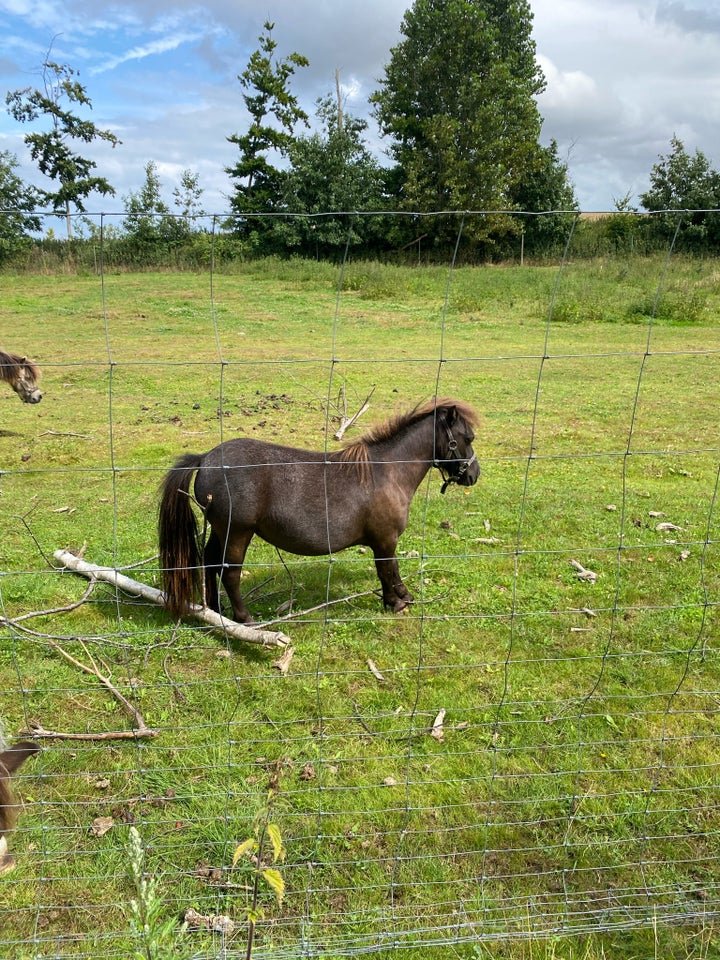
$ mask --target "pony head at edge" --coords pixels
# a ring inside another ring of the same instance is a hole
[[[38,386],[40,375],[39,367],[25,356],[0,351],[0,380],[7,382],[23,402],[33,404],[39,403],[44,395]]]

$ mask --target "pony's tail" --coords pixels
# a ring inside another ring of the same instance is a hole
[[[198,530],[191,504],[189,490],[192,477],[201,464],[202,456],[193,454],[188,454],[181,457],[167,474],[162,482],[158,522],[159,550],[166,607],[173,617],[179,618],[187,612],[188,604],[193,601],[200,584],[200,556],[197,540]]]

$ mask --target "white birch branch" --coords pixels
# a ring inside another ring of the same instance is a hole
[[[165,606],[165,597],[163,592],[155,588],[131,579],[112,568],[98,566],[87,562],[65,550],[56,550],[53,557],[64,567],[89,578],[107,582],[121,590],[161,606]],[[286,647],[290,642],[290,638],[282,632],[264,630],[235,622],[206,607],[193,603],[188,605],[188,615],[207,624],[232,638],[269,647]]]

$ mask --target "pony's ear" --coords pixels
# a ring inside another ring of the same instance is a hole
[[[446,418],[448,426],[452,427],[456,422],[458,418],[458,414],[457,407],[453,405],[448,407],[446,411]]]
[[[0,775],[11,775],[21,766],[24,761],[34,754],[38,752],[40,748],[35,742],[25,741],[16,744],[7,750],[0,754]]]

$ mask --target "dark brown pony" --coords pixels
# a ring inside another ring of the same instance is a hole
[[[166,606],[175,617],[182,616],[200,591],[200,570],[204,567],[206,605],[219,611],[218,575],[228,593],[236,622],[253,622],[239,589],[242,565],[254,534],[280,549],[305,556],[327,555],[354,545],[367,545],[373,552],[385,607],[399,613],[414,600],[400,576],[395,552],[398,541],[407,524],[411,499],[430,468],[436,466],[444,477],[443,492],[449,483],[472,486],[479,476],[479,466],[472,445],[478,417],[469,405],[449,398],[425,403],[381,425],[356,442],[337,452],[310,451],[244,438],[230,440],[201,455],[187,454],[181,457],[163,480],[159,513],[159,542]],[[202,555],[198,545],[197,526],[189,492],[193,473],[195,499],[211,531]]]
[[[14,865],[14,860],[7,852],[7,843],[6,836],[14,827],[17,813],[17,809],[13,796],[10,783],[11,776],[24,762],[28,758],[39,750],[38,744],[28,741],[23,741],[14,745],[0,754],[0,873],[6,872],[12,869]]]
[[[24,403],[39,403],[43,395],[37,385],[40,375],[38,367],[26,357],[0,351],[0,381],[7,382],[18,395]]]

